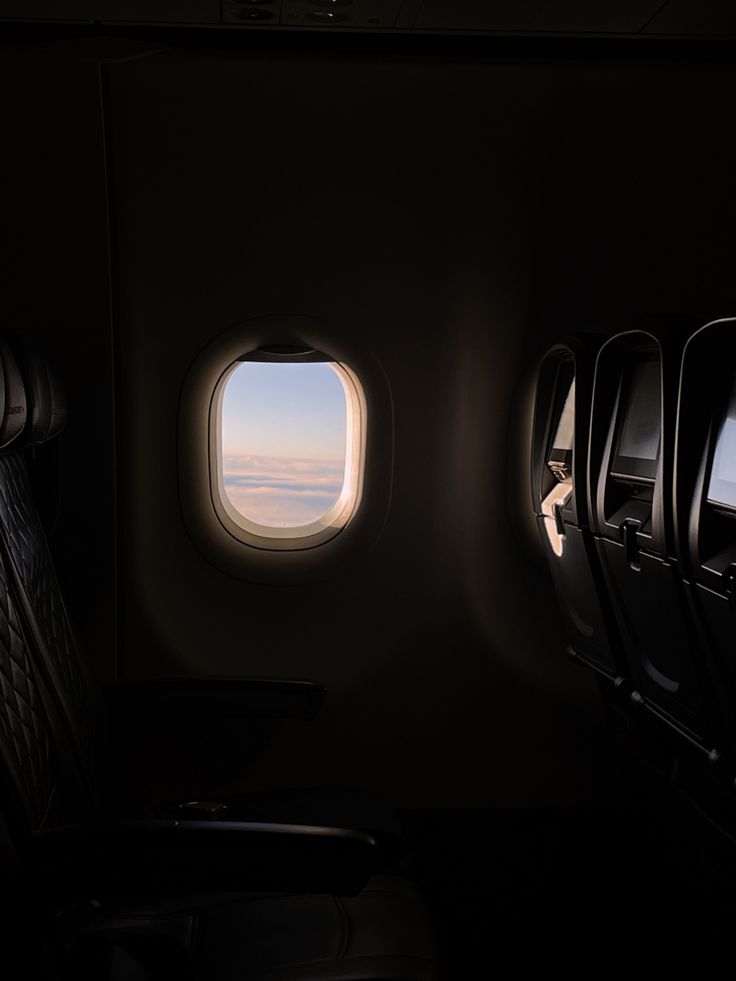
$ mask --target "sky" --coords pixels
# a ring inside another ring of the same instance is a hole
[[[270,527],[295,527],[316,520],[332,507],[342,490],[346,433],[346,402],[342,382],[329,363],[305,364],[242,362],[227,380],[223,399],[222,420],[224,487],[232,505],[250,520]]]

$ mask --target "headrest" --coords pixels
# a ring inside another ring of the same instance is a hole
[[[6,332],[5,337],[0,338],[0,355],[2,359],[5,396],[5,409],[3,417],[3,427],[0,431],[0,448],[16,449],[19,445],[32,446],[43,443],[57,435],[64,427],[66,416],[66,404],[63,390],[53,369],[30,338],[19,332]]]
[[[21,441],[20,437],[26,423],[27,407],[24,382],[16,359],[5,337],[0,335],[0,450],[8,448],[16,449]]]

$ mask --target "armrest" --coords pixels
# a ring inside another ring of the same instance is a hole
[[[370,835],[352,830],[259,822],[162,820],[62,827],[34,832],[31,841],[31,859],[50,888],[57,894],[96,897],[117,893],[145,895],[174,891],[296,892],[353,895],[361,890],[377,865],[375,841]]]
[[[315,681],[242,677],[213,677],[180,677],[122,682],[105,688],[105,696],[115,712],[167,718],[202,719],[284,718],[308,720],[315,718],[323,706],[326,689]]]

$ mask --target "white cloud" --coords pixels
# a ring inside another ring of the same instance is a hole
[[[343,486],[344,465],[342,460],[313,460],[301,458],[238,456],[228,455],[223,458],[223,476],[226,493],[233,506],[249,520],[271,527],[294,527],[310,523],[323,515],[336,503]]]

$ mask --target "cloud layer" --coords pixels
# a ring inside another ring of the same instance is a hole
[[[271,527],[295,527],[307,524],[321,517],[335,504],[342,489],[344,476],[343,460],[312,460],[307,458],[226,455],[223,459],[223,474],[225,491],[232,505],[249,520]]]

